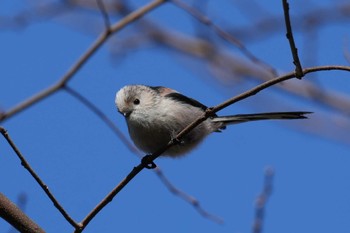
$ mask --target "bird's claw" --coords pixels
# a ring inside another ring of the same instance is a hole
[[[175,137],[171,139],[173,145],[180,144],[181,145],[185,143],[184,141]]]
[[[157,167],[157,166],[154,162],[151,157],[151,155],[145,155],[141,160],[141,164],[143,164],[145,168],[149,169],[153,169]]]

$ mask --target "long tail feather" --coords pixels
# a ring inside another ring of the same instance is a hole
[[[278,120],[299,119],[305,119],[309,117],[305,116],[306,114],[310,114],[313,112],[309,112],[299,111],[297,112],[274,112],[266,113],[246,114],[241,114],[226,116],[219,117],[215,117],[215,118],[211,120],[214,122],[222,122],[225,124],[234,124],[246,122],[250,121],[265,120]]]

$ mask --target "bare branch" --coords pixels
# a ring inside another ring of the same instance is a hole
[[[271,195],[273,187],[273,185],[274,169],[271,167],[269,167],[265,169],[264,180],[263,190],[262,191],[259,195],[256,200],[255,207],[255,218],[254,220],[252,232],[255,233],[261,233],[262,231],[266,204]]]
[[[184,192],[175,187],[166,177],[162,171],[157,166],[157,168],[153,170],[155,171],[157,175],[165,186],[167,187],[170,192],[191,204],[203,217],[213,221],[219,224],[223,224],[224,223],[223,219],[210,213],[202,208],[198,200]]]
[[[139,172],[143,170],[144,166],[145,165],[141,163],[136,167],[134,167],[130,173],[109,193],[81,222],[81,228],[76,229],[75,233],[80,233],[99,212],[110,202],[111,202],[116,195],[134,178]]]
[[[12,202],[2,193],[0,193],[0,217],[2,218],[10,224],[16,229],[20,232],[33,233],[44,233],[45,231],[37,224],[31,219],[19,208]],[[1,127],[0,130],[2,131]]]
[[[194,8],[191,7],[185,3],[179,0],[171,0],[171,2],[175,4],[175,5],[189,13],[191,15],[200,22],[206,25],[210,28],[214,30],[214,32],[226,41],[234,45],[246,56],[252,61],[256,63],[261,65],[269,70],[272,75],[276,77],[277,73],[273,67],[264,62],[258,58],[251,52],[250,52],[246,46],[237,39],[235,38],[230,34],[212,22],[208,17],[204,15],[199,11]]]
[[[265,82],[248,91],[241,94],[213,108],[211,112],[215,112],[219,111],[228,106],[232,104],[248,97],[256,94],[262,90],[263,90],[278,83],[285,81],[289,79],[295,78],[296,76],[295,72],[291,73],[289,73],[276,78]],[[311,73],[320,71],[341,70],[346,71],[350,71],[350,67],[348,66],[338,66],[334,65],[336,66],[322,66],[307,68],[303,70],[303,74],[306,75],[307,73]],[[208,112],[211,114],[213,113]]]
[[[119,31],[151,10],[167,1],[165,0],[156,0],[145,6],[129,14],[117,23],[112,26],[105,6],[102,0],[95,0],[103,16],[106,29],[88,49],[56,84],[42,91],[31,98],[24,101],[7,112],[0,113],[0,122],[5,120],[20,112],[47,97],[63,89],[76,98],[104,121],[120,138],[124,138],[123,142],[127,142],[129,149],[133,147],[115,125],[97,108],[93,105],[85,98],[66,85],[73,77],[76,73],[87,61],[107,40],[113,33]],[[166,147],[160,149],[148,157],[148,162],[153,163],[153,161],[167,149],[177,142],[194,128],[209,117],[219,111],[239,101],[256,94],[262,90],[289,79],[302,77],[308,73],[327,70],[341,70],[350,71],[350,67],[338,66],[329,66],[308,68],[303,70],[298,55],[293,36],[289,13],[289,8],[287,0],[283,0],[287,33],[287,37],[289,41],[293,57],[293,63],[296,65],[295,72],[286,74],[275,79],[266,82],[252,89],[234,97],[214,107],[207,110],[206,113],[180,132],[174,140],[170,141]],[[236,45],[248,58],[257,63],[264,63],[259,60],[237,39],[216,25],[205,15],[184,3],[179,0],[172,0],[174,4],[191,14],[195,18],[215,31],[217,35],[229,42]],[[82,232],[92,219],[141,171],[148,165],[142,162],[131,171],[84,219],[81,223],[76,223],[72,218],[70,224],[75,227],[76,232]],[[23,165],[31,174],[43,189],[58,209],[62,208],[63,214],[69,223],[64,210],[55,199],[46,186],[34,172],[21,154],[16,146],[8,135],[5,129],[0,127],[1,132],[21,161]],[[158,176],[171,192],[192,204],[203,216],[216,221],[216,217],[211,215],[205,211],[199,206],[199,202],[195,199],[179,190],[168,181],[160,170],[156,169]],[[258,221],[262,222],[263,216],[264,206],[266,202],[266,195],[262,201],[258,200],[257,207],[261,201],[263,203],[261,208],[256,213]],[[195,46],[196,52],[201,55],[203,51],[197,52],[204,47]],[[261,224],[260,226],[257,232],[261,232]],[[300,89],[294,88],[295,92]],[[93,8],[97,9],[95,3]],[[226,58],[221,55],[221,59]],[[57,207],[55,201],[57,202]]]
[[[68,86],[65,86],[64,89],[66,92],[75,98],[88,108],[88,109],[100,118],[100,120],[106,124],[123,143],[131,152],[140,155],[140,153],[136,148],[124,135],[112,121],[99,109],[91,102],[86,98],[73,89]]]
[[[286,36],[289,42],[293,58],[293,64],[294,64],[296,68],[295,67],[296,78],[301,79],[304,75],[302,67],[299,59],[298,52],[298,51],[295,44],[293,34],[290,20],[289,9],[289,4],[287,0],[282,0],[283,4],[284,15],[287,33],[286,32]]]
[[[326,6],[320,7],[313,3],[313,8],[308,10],[304,12],[300,12],[299,16],[293,20],[296,23],[293,26],[294,31],[306,31],[304,30],[311,27],[315,30],[320,30],[326,26],[331,24],[340,24],[345,22],[348,23],[349,19],[350,6],[348,2],[344,2],[338,1],[337,4],[332,4],[332,7]],[[254,22],[253,26],[247,27],[246,25],[239,27],[232,28],[230,31],[238,38],[247,42],[261,41],[265,38],[270,37],[275,34],[279,33],[285,29],[285,23],[283,23],[282,17],[269,14],[263,18]]]
[[[75,228],[79,227],[79,224],[74,221],[64,209],[57,200],[51,192],[48,187],[35,172],[26,160],[18,148],[12,140],[9,135],[7,131],[7,130],[0,126],[0,132],[9,144],[21,162],[21,165],[27,170],[40,186],[49,198],[53,203],[54,205],[68,222]]]
[[[156,27],[157,29],[152,31],[152,36],[164,45],[176,50],[184,54],[189,55],[198,59],[205,59],[213,69],[217,69],[225,75],[223,82],[226,84],[231,83],[242,77],[246,77],[245,81],[249,79],[255,82],[260,82],[268,80],[274,77],[264,69],[260,68],[252,63],[248,63],[231,54],[225,53],[224,50],[202,40],[191,38],[177,32],[176,33],[169,30],[162,29],[161,27]],[[346,95],[329,89],[325,90],[312,83],[307,81],[300,84],[300,82],[289,82],[283,85],[277,85],[273,87],[280,90],[284,93],[303,98],[305,100],[316,102],[319,106],[336,111],[349,116],[350,104],[350,100]]]
[[[1,122],[24,110],[29,107],[54,93],[64,86],[69,81],[70,81],[77,72],[92,56],[104,43],[110,36],[110,35],[119,31],[128,25],[141,17],[150,11],[154,9],[159,6],[167,0],[155,0],[150,3],[132,12],[126,16],[118,22],[111,26],[110,30],[103,32],[90,47],[77,61],[58,82],[54,85],[40,92],[34,96],[26,100],[14,107],[8,111],[0,115],[0,122]]]

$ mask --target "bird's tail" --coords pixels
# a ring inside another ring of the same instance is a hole
[[[219,117],[215,117],[215,118],[211,120],[214,122],[221,122],[225,124],[235,124],[242,123],[250,121],[265,120],[279,120],[300,119],[305,119],[307,118],[306,114],[309,114],[313,112],[307,112],[299,111],[297,112],[275,112],[267,113],[247,114],[241,114],[226,116]]]

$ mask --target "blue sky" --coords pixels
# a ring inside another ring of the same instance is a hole
[[[170,193],[151,170],[144,170],[104,209],[90,223],[85,232],[195,232],[250,232],[254,216],[254,201],[262,189],[265,168],[271,166],[275,171],[272,195],[267,204],[264,225],[265,232],[347,232],[350,226],[349,144],[306,133],[302,129],[313,123],[317,117],[328,119],[339,117],[335,113],[321,108],[316,104],[269,89],[249,99],[223,110],[219,115],[251,112],[305,110],[314,112],[311,119],[288,123],[275,121],[247,123],[230,127],[223,133],[210,135],[202,145],[185,157],[178,159],[159,158],[156,162],[171,182],[178,188],[198,199],[205,210],[222,218],[225,224],[217,224],[200,216],[192,206]],[[64,91],[60,91],[28,109],[2,123],[26,158],[71,216],[77,221],[83,219],[98,202],[124,178],[139,161],[100,119],[79,102]],[[204,64],[165,48],[150,43],[121,55],[113,56],[110,51],[117,46],[118,42],[132,33],[139,33],[135,27],[129,26],[114,37],[97,52],[91,58],[74,77],[68,85],[96,105],[127,135],[126,125],[121,115],[117,113],[114,102],[115,93],[126,84],[162,85],[173,88],[210,106],[215,105],[254,85],[237,83],[240,87],[219,84]],[[103,22],[98,13],[92,13],[41,20],[21,29],[1,28],[0,58],[1,76],[0,109],[7,110],[38,92],[56,83],[90,46],[103,29]],[[0,139],[0,173],[1,191],[14,202],[22,192],[27,196],[26,213],[48,232],[73,232],[72,228],[58,212],[34,180],[22,166],[4,139]],[[335,64],[348,65],[343,55],[349,35],[347,21],[325,26],[317,32],[317,65]],[[200,26],[187,14],[169,3],[148,14],[146,18],[166,27],[193,36],[197,26],[203,30],[228,53],[242,57],[235,47],[223,41],[207,27]],[[253,53],[283,73],[294,69],[284,30],[278,31],[268,38],[264,38],[245,44]],[[207,14],[216,23],[224,28],[249,26],[250,20],[234,3],[209,1]],[[318,73],[317,83],[325,89],[348,94],[348,74],[344,72]],[[3,1],[0,5],[0,15],[5,16],[28,7],[19,1]],[[309,44],[305,43],[305,31],[295,35],[302,62],[307,58]],[[301,7],[299,2],[291,5],[292,17],[312,10],[312,6]],[[264,10],[281,17],[282,9],[280,1],[276,1]],[[317,6],[333,7],[332,1],[318,1]],[[10,225],[0,220],[0,232],[6,232]],[[140,6],[148,1],[139,1],[133,6]],[[91,29],[87,27],[93,21],[96,25]],[[119,18],[112,17],[113,22]]]

